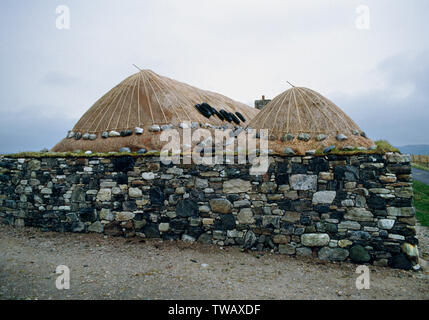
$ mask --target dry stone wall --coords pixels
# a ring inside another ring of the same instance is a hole
[[[409,156],[391,153],[383,155],[378,154],[347,156],[334,155],[297,157],[269,156],[270,166],[266,175],[256,176],[249,174],[250,165],[217,165],[213,166],[195,165],[163,165],[157,157],[80,158],[0,159],[0,221],[5,224],[37,227],[47,231],[70,232],[94,232],[114,236],[160,238],[167,240],[197,241],[225,246],[232,245],[251,250],[268,250],[288,255],[309,256],[330,261],[348,261],[409,269],[418,262],[417,240],[415,236],[415,211],[412,205],[411,169]]]

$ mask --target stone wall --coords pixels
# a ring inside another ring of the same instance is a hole
[[[249,174],[250,165],[217,165],[212,167],[197,165],[164,166],[157,157],[0,159],[0,220],[6,224],[37,227],[47,231],[70,232],[95,232],[113,236],[160,238],[239,246],[252,250],[272,250],[281,254],[317,257],[324,260],[349,261],[408,269],[417,263],[417,240],[415,236],[415,211],[412,206],[411,166],[409,156],[396,154],[343,156],[269,157],[270,165],[266,175],[254,176]]]

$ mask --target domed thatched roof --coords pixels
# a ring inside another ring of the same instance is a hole
[[[117,151],[123,147],[129,147],[134,151],[141,148],[152,149],[159,149],[160,145],[156,140],[156,132],[150,132],[153,125],[161,127],[164,125],[178,128],[182,123],[207,124],[214,126],[247,126],[248,122],[260,111],[217,93],[200,89],[189,85],[157,74],[150,70],[143,70],[127,78],[103,96],[84,114],[74,127],[71,134],[54,147],[52,151],[60,151],[87,150],[102,152]],[[224,110],[227,114],[232,113],[238,122],[222,120],[222,116],[216,113],[208,118],[199,110],[195,106],[202,103],[206,103],[218,111]],[[113,132],[134,132],[136,128],[141,128],[145,131],[140,135],[131,134],[120,137],[101,137]]]
[[[324,97],[320,94],[310,89],[302,87],[294,87],[282,93],[276,97],[256,116],[250,122],[249,127],[256,129],[268,129],[269,133],[270,148],[282,153],[285,147],[291,147],[296,153],[303,154],[310,150],[322,149],[329,146],[334,145],[339,149],[343,148],[347,149],[354,148],[368,148],[375,144],[369,139],[367,139],[365,134],[354,121],[345,114],[341,109],[328,99]]]

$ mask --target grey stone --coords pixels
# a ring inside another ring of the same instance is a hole
[[[245,208],[241,209],[237,216],[237,219],[238,223],[243,224],[251,224],[254,222],[252,209],[248,208]]]
[[[91,232],[99,233],[103,233],[104,229],[104,227],[101,223],[100,221],[96,221],[88,227],[88,231]]]
[[[330,146],[329,146],[323,149],[323,153],[329,153],[337,147],[333,145],[332,145]]]
[[[134,132],[136,133],[134,134],[140,135],[144,133],[144,129],[139,127],[135,127]]]
[[[109,133],[109,137],[120,137],[120,133],[116,131],[110,131]]]
[[[131,149],[127,147],[124,147],[120,149],[119,152],[122,153],[130,153],[131,151]]]
[[[395,223],[395,220],[391,219],[379,219],[378,222],[378,227],[382,229],[388,230],[392,229]]]
[[[140,149],[136,152],[139,154],[146,154],[147,152],[148,151],[144,148]]]
[[[161,129],[159,125],[152,125],[151,127],[150,125],[149,131],[152,132],[157,132],[161,131]]]
[[[282,142],[291,141],[295,138],[294,137],[292,134],[286,134],[282,136],[281,139]]]
[[[296,255],[299,256],[312,257],[312,250],[310,248],[304,247],[298,247],[300,248],[296,248]]]
[[[364,208],[355,208],[348,210],[346,214],[344,216],[346,219],[354,221],[373,221],[373,214],[369,211]]]
[[[313,194],[312,204],[332,204],[336,196],[336,192],[334,191],[320,191]]]
[[[318,247],[325,246],[329,244],[330,238],[328,234],[324,233],[307,233],[309,234],[305,234],[301,235],[301,242],[304,246],[313,247]]]
[[[142,197],[142,191],[138,188],[130,188],[129,191],[129,197],[132,198],[138,198]]]
[[[283,151],[284,154],[289,155],[295,155],[295,152],[290,147],[286,147]]]
[[[256,235],[252,232],[254,231],[248,230],[245,235],[244,238],[243,246],[245,249],[249,249],[253,247],[256,244],[257,240]]]
[[[294,190],[316,190],[317,188],[317,175],[295,174],[297,175],[291,175],[290,180],[291,188]]]
[[[302,141],[305,141],[306,142],[310,140],[310,135],[306,133],[301,133],[298,135],[298,139]]]
[[[326,139],[327,137],[326,135],[322,134],[318,134],[315,139],[317,140],[315,141],[322,141]]]
[[[323,260],[338,261],[344,261],[349,255],[349,253],[347,249],[337,248],[323,247],[323,248],[319,250],[318,255],[319,259]]]
[[[348,139],[348,137],[341,133],[337,135],[336,138],[338,141],[343,141]]]
[[[280,254],[293,255],[296,253],[296,245],[294,244],[280,244],[279,247],[279,252]]]

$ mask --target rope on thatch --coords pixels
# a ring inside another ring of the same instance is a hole
[[[301,95],[301,91],[302,91],[304,95],[310,99],[315,107],[319,109],[320,111],[325,117],[332,125],[333,127],[337,128],[337,132],[338,131],[338,127],[336,123],[331,120],[330,117],[328,117],[324,111],[320,106],[316,104],[309,94],[302,88],[298,88],[298,92],[299,92],[301,96],[303,101],[305,102],[305,100],[303,96]],[[313,118],[314,121],[314,116],[312,116]]]
[[[274,122],[275,122],[276,126],[278,123],[279,125],[278,116],[282,108],[280,107],[276,109],[278,110],[277,111]],[[285,94],[283,99],[281,103],[280,104],[280,106],[283,105],[283,104],[285,100],[290,94],[290,92],[289,92]],[[281,129],[283,126],[285,125],[281,126]],[[278,100],[280,101],[280,99]]]
[[[336,115],[337,115],[340,120],[347,126],[349,130],[353,130],[352,129],[348,122],[336,111],[336,107],[331,105],[333,105],[333,103],[331,101],[325,98],[325,101],[326,99],[328,103],[325,105]],[[318,93],[314,91],[311,90],[310,92],[311,92],[317,96],[318,98],[322,100],[323,97]],[[309,90],[310,89],[304,88],[302,89],[307,90]]]
[[[268,129],[270,134],[277,135],[285,133],[293,134],[306,133],[321,133],[326,134],[351,133],[355,131],[361,131],[355,123],[332,102],[316,92],[310,89],[297,87],[288,82],[292,87],[276,97],[261,111],[260,115],[256,116],[251,122],[249,126],[256,129]]]
[[[151,105],[151,102],[149,98],[149,94],[147,89],[146,84],[143,77],[143,72],[140,72],[139,74],[142,78],[143,79],[143,83],[146,95],[146,99],[147,99],[150,111],[152,122],[152,124],[155,124],[154,117],[153,118],[153,113]]]

